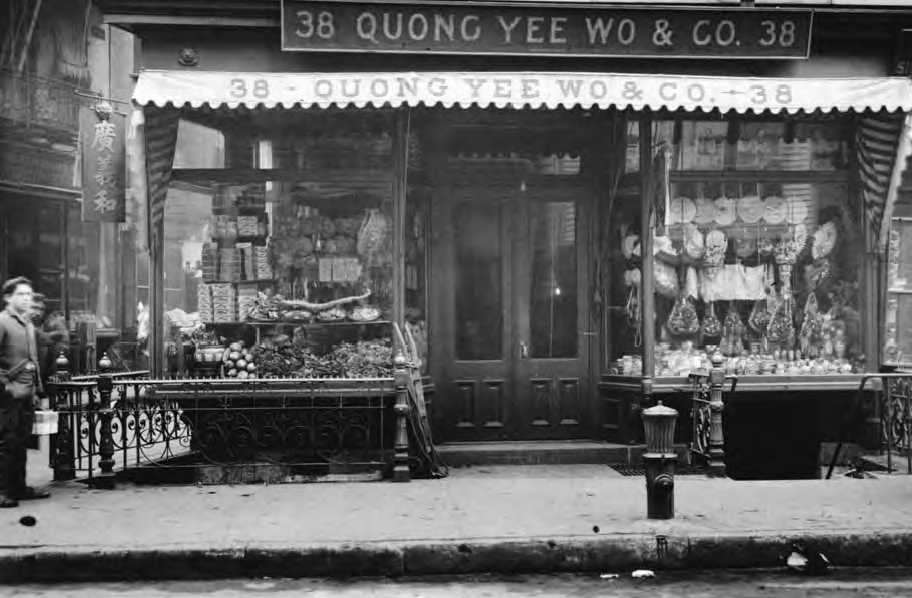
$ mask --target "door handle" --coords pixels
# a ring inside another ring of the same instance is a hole
[[[529,355],[529,351],[527,343],[523,341],[520,341],[519,346],[520,344],[520,355],[521,359],[527,359]]]

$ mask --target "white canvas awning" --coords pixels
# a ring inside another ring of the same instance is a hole
[[[142,71],[132,98],[138,106],[133,118],[137,134],[127,142],[133,156],[144,154],[146,182],[140,175],[131,178],[143,190],[136,193],[141,203],[149,193],[149,245],[153,248],[161,242],[154,233],[161,225],[181,108],[301,108],[411,106],[530,108],[591,108],[695,110],[747,113],[860,112],[855,136],[863,200],[875,240],[879,240],[884,217],[888,215],[905,159],[912,150],[912,80],[900,77],[811,78],[702,77],[685,75],[534,72],[256,73],[187,71]]]
[[[205,107],[347,107],[415,106],[527,108],[614,108],[687,110],[716,109],[721,111],[791,113],[802,111],[912,111],[912,80],[898,77],[821,78],[761,78],[670,75],[536,72],[251,73],[188,71],[145,71],[140,74],[133,98],[139,105]]]

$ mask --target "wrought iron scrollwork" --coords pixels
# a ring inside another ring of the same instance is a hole
[[[709,376],[697,375],[692,375],[692,423],[693,429],[690,450],[691,454],[696,456],[703,461],[708,461],[710,454],[710,445],[712,426],[712,415]]]
[[[892,449],[902,453],[907,453],[912,450],[912,377],[886,379],[885,392],[880,393],[880,412],[882,436],[881,440],[884,447]]]
[[[217,381],[189,380],[181,382],[117,379],[111,395],[112,411],[109,429],[114,448],[115,468],[272,465],[293,467],[352,465],[382,466],[392,452],[392,407],[395,397],[392,385],[381,380],[356,382],[311,380],[291,383],[284,388],[260,382],[228,386]],[[91,380],[59,385],[55,390],[60,419],[56,451],[52,458],[60,471],[91,472],[97,464],[102,428],[97,392]]]

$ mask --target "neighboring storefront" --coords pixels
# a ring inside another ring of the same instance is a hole
[[[132,18],[127,10],[112,17],[144,38],[129,151],[148,167],[134,172],[134,184],[148,189],[154,368],[182,367],[237,377],[359,377],[388,374],[392,322],[414,334],[434,385],[434,432],[440,441],[596,439],[627,442],[637,435],[629,416],[644,394],[670,398],[717,350],[727,357],[726,370],[740,377],[739,392],[804,398],[818,391],[849,396],[863,373],[880,366],[879,310],[882,232],[907,154],[912,87],[905,77],[891,77],[892,48],[840,37],[852,26],[836,13],[751,8],[650,10],[621,7],[321,3],[285,1],[280,11],[228,16],[225,22],[261,28],[208,28],[202,15]],[[166,315],[175,309],[200,315],[202,330],[184,332],[197,343],[196,361],[181,351],[179,367],[165,363]],[[201,347],[239,343],[236,357],[207,367]],[[902,19],[871,25],[899,36]],[[211,140],[189,152],[192,128]]]
[[[118,368],[134,367],[135,352],[123,350],[135,336],[135,284],[119,285],[122,280],[131,280],[135,266],[129,227],[123,225],[123,215],[115,222],[101,222],[85,209],[84,194],[92,196],[93,171],[85,184],[86,148],[93,146],[94,98],[101,97],[118,105],[116,117],[122,119],[130,102],[117,103],[116,98],[129,99],[124,83],[132,84],[132,38],[121,30],[111,30],[101,25],[101,16],[90,0],[28,0],[10,4],[0,25],[3,50],[0,54],[0,280],[23,275],[31,280],[36,291],[45,295],[48,313],[65,319],[71,332],[70,361],[77,371],[94,370],[98,347],[109,349],[118,342]],[[102,175],[111,179],[123,172],[123,164],[108,159],[109,168]],[[111,195],[111,200],[123,205],[123,176],[119,175],[120,191]],[[110,146],[123,159],[123,140]]]

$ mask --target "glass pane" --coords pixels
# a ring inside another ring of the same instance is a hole
[[[845,186],[847,121],[828,117],[817,119],[789,118],[765,121],[742,118],[660,121],[655,124],[653,140],[673,143],[672,171],[699,171],[672,175],[670,202],[662,207],[656,232],[654,270],[657,376],[682,376],[709,366],[709,356],[718,351],[727,357],[726,367],[732,374],[838,374],[862,369],[859,282],[863,256],[860,220]],[[751,175],[721,176],[714,171],[750,171]],[[820,174],[833,171],[832,180],[825,181]],[[812,171],[817,176],[805,178],[801,173]]]
[[[912,362],[912,319],[912,256],[912,221],[907,218],[893,218],[888,247],[887,284],[887,298],[883,329],[884,338],[883,356],[885,363],[892,365],[906,365]]]
[[[502,265],[504,253],[500,205],[496,203],[465,202],[454,208],[454,221],[456,272],[456,293],[455,302],[456,358],[460,360],[485,360],[502,359],[503,320],[502,290],[503,278]]]
[[[672,184],[672,202],[666,220],[665,235],[657,236],[655,268],[657,333],[656,373],[660,376],[679,376],[708,366],[708,357],[717,350],[729,358],[725,367],[738,374],[832,374],[856,372],[861,351],[858,281],[862,267],[861,232],[848,208],[846,186],[840,183],[751,181],[743,183],[701,182]]]
[[[308,114],[269,114],[241,133],[195,150],[211,152],[195,160],[218,167],[226,161],[231,166],[249,164],[259,169],[283,169],[284,175],[270,181],[244,180],[243,174],[171,185],[165,221],[165,308],[172,323],[201,324],[194,327],[181,325],[180,333],[193,343],[196,357],[186,360],[197,374],[236,377],[377,377],[391,374],[390,322],[393,303],[393,196],[388,178],[366,169],[390,165],[390,135],[355,119],[322,128],[300,126],[318,123]],[[227,347],[241,356],[221,363],[219,347]],[[193,135],[178,140],[189,157]],[[364,119],[383,125],[372,113]]]
[[[639,171],[639,123],[635,114],[625,118],[626,141],[624,154],[616,158],[617,162],[608,164],[609,172],[623,171],[634,176],[616,177],[619,183],[609,188],[607,200],[599,203],[597,232],[599,250],[595,255],[596,289],[602,301],[601,315],[606,323],[607,332],[603,348],[605,361],[610,363],[608,372],[613,375],[640,375],[642,371],[642,323],[640,282],[641,264],[639,248],[642,204]],[[662,130],[658,127],[651,136],[656,143],[662,139]]]
[[[577,355],[578,342],[577,245],[575,204],[571,202],[546,202],[529,204],[529,244],[531,251],[531,277],[530,300],[531,358],[571,358]]]
[[[835,119],[761,121],[746,119],[691,120],[687,119],[657,121],[653,127],[653,144],[664,142],[673,147],[672,169],[685,171],[714,171],[729,170],[752,171],[836,171],[847,169],[847,129],[845,122]]]

